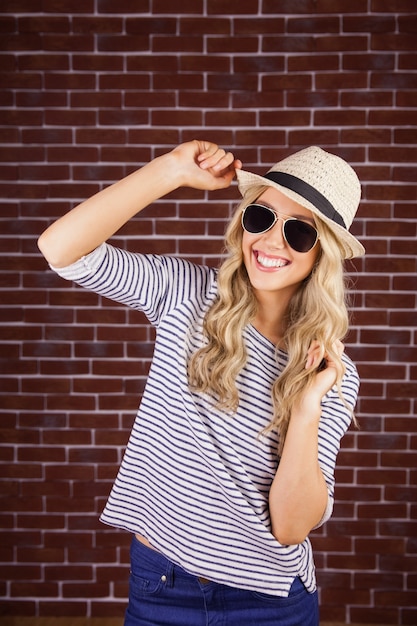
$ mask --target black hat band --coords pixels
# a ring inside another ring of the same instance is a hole
[[[346,228],[346,225],[343,219],[328,199],[316,189],[312,186],[304,181],[288,173],[272,171],[264,175],[263,177],[291,190],[295,192],[306,199],[318,209],[327,217],[342,227]]]

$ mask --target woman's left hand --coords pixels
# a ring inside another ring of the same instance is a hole
[[[308,351],[305,367],[307,370],[315,368],[317,372],[308,391],[316,393],[320,400],[332,387],[336,381],[341,368],[340,363],[335,362],[330,354],[324,351],[323,347],[317,340],[313,340]],[[344,351],[344,345],[340,340],[336,340],[333,345],[333,350],[340,358]]]

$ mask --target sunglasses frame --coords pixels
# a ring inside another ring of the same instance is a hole
[[[242,227],[248,234],[257,235],[263,234],[272,229],[280,219],[282,222],[282,234],[289,247],[297,252],[304,253],[310,252],[316,245],[319,239],[319,234],[317,230],[314,226],[295,217],[280,213],[272,208],[256,202],[252,202],[242,209],[241,222]],[[304,252],[296,250],[290,243],[287,238],[285,231],[285,224],[290,221],[300,222],[312,228],[316,234],[315,240],[312,246]],[[263,230],[255,232],[252,232],[246,229],[244,225],[244,218],[246,210],[251,206],[259,207],[269,212],[273,215],[274,219],[273,223],[267,228]]]

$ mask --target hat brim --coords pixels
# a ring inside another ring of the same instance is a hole
[[[344,251],[344,258],[348,259],[356,257],[362,257],[365,253],[365,248],[349,231],[324,215],[317,207],[304,197],[290,189],[281,185],[262,176],[243,170],[236,170],[238,188],[243,198],[249,190],[255,186],[266,186],[274,188],[310,211],[324,222],[336,236]]]

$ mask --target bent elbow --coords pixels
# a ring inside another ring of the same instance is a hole
[[[307,535],[287,534],[280,534],[278,535],[274,533],[274,535],[276,539],[280,544],[285,546],[288,545],[298,545],[304,542],[307,536]]]
[[[301,529],[289,528],[284,526],[282,527],[273,527],[272,533],[277,541],[282,545],[297,545],[303,543],[308,536],[308,532],[304,531]]]
[[[37,245],[40,251],[50,266],[57,268],[63,267],[69,264],[63,256],[59,248],[56,243],[47,231],[46,231],[40,235],[37,241]]]
[[[39,237],[37,241],[37,245],[40,251],[44,257],[48,262],[49,263],[53,265],[53,263],[51,257],[51,251],[49,250],[48,241],[48,237],[46,233],[47,232],[43,232]]]

